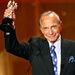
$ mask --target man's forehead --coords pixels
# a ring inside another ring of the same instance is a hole
[[[47,25],[51,24],[49,25],[58,25],[59,23],[56,17],[55,16],[54,17],[52,13],[51,15],[43,16],[41,20],[41,24]]]
[[[47,21],[53,21],[54,20],[58,21],[56,16],[53,14],[48,15],[42,16],[41,21],[47,20],[45,21],[49,20]]]

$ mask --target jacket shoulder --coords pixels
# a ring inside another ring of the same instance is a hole
[[[75,41],[74,40],[62,39],[62,43],[66,44],[65,45],[65,46],[74,47],[75,49]]]
[[[38,42],[36,43],[41,42],[47,39],[40,37],[31,37],[29,41],[27,42],[31,43],[35,43]]]
[[[71,43],[75,44],[75,40],[71,40],[65,39],[62,38],[63,41],[67,43]]]

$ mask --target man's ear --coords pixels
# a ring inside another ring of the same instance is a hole
[[[40,30],[43,35],[44,31],[43,30],[40,26]]]
[[[63,26],[63,22],[61,20],[60,23],[61,21],[60,27],[60,31],[62,31]]]
[[[40,26],[40,30],[42,33],[42,28]]]

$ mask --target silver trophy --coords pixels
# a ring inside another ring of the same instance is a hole
[[[14,10],[17,9],[17,4],[14,0],[10,0],[7,5],[7,8],[10,8]],[[9,15],[9,18],[12,18],[12,13],[10,17]]]

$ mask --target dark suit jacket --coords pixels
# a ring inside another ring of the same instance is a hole
[[[16,38],[15,33],[12,37],[11,33],[10,35],[6,36],[8,35],[5,35],[5,42],[6,50],[11,53],[17,56],[19,56],[26,59],[30,60],[30,62],[32,66],[32,75],[54,75],[53,66],[51,57],[50,52],[49,45],[46,39],[45,39],[38,37],[31,38],[27,44],[25,43],[19,43]],[[59,75],[75,75],[75,42],[69,40],[63,39],[61,39],[61,74]]]

